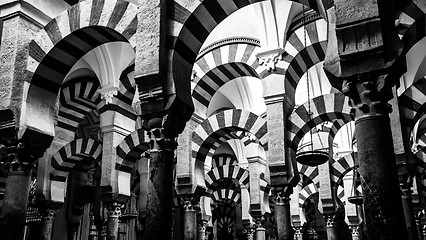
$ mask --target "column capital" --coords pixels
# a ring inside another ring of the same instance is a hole
[[[121,204],[120,204],[116,202],[106,202],[106,205],[108,217],[115,218],[119,218],[121,215]]]
[[[335,220],[335,216],[331,214],[330,215],[326,215],[324,216],[326,220],[326,227],[335,227],[336,225]]]
[[[0,143],[0,162],[7,166],[9,169],[9,174],[27,174],[35,167],[34,162],[44,154],[44,150],[42,150],[30,144],[19,141],[9,141]]]
[[[260,52],[255,56],[258,58],[259,62],[260,65],[264,65],[269,72],[277,70],[276,69],[276,64],[283,59],[283,55],[285,52],[285,50],[281,48],[278,48],[269,50],[261,52]]]
[[[290,203],[290,194],[291,194],[293,190],[292,188],[284,187],[275,187],[273,190],[275,202],[275,205],[289,205]]]

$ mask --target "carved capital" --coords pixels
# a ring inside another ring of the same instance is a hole
[[[259,64],[265,66],[266,68],[269,72],[277,70],[276,69],[276,64],[283,59],[283,55],[285,52],[285,50],[280,48],[276,48],[278,49],[274,49],[258,53],[256,56],[258,58],[259,62]]]
[[[334,227],[336,226],[334,216],[332,215],[327,215],[325,216],[326,220],[326,227]]]
[[[150,146],[150,152],[161,151],[173,151],[176,149],[177,145],[177,140],[175,136],[173,136],[169,135],[167,131],[163,128],[154,128],[156,129],[152,129],[147,133],[150,140],[149,142]]]
[[[391,85],[385,83],[387,75],[380,71],[373,72],[375,73],[361,74],[344,80],[342,86],[342,92],[352,100],[349,103],[352,108],[352,112],[355,116],[356,119],[362,116],[371,115],[388,115],[392,110],[391,106],[388,102],[393,97]]]
[[[115,202],[111,202],[113,203],[107,203],[107,210],[108,218],[119,218],[121,215],[121,205]]]
[[[289,205],[290,203],[290,196],[291,192],[289,189],[285,188],[274,188],[274,195],[275,205]]]
[[[44,149],[43,151],[29,144],[24,143],[19,141],[7,141],[6,143],[0,144],[0,161],[5,167],[9,169],[9,174],[28,174],[31,170],[35,168],[34,162],[43,155]]]
[[[108,87],[103,87],[103,88],[98,90],[98,91],[101,95],[101,98],[106,100],[106,104],[108,104],[112,103],[114,96],[116,96],[118,94],[118,90],[119,88],[114,86],[110,86]]]
[[[197,223],[197,232],[200,233],[204,233],[206,232],[206,228],[207,222],[205,221],[200,221],[198,222]]]
[[[352,235],[353,237],[357,236],[356,237],[360,236],[360,227],[358,225],[354,225],[350,227],[352,232]]]

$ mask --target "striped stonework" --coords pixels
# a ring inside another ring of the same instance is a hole
[[[417,165],[417,176],[415,177],[419,178],[419,186],[418,186],[420,194],[422,195],[425,200],[426,198],[426,147],[422,147],[424,148],[421,148],[414,154]]]
[[[299,193],[299,207],[303,209],[306,205],[306,200],[311,198],[314,194],[318,194],[318,190],[315,184],[311,183],[302,189]]]
[[[117,156],[116,169],[123,172],[131,173],[133,168],[136,161],[140,159],[142,154],[146,152],[150,147],[148,142],[145,142],[145,130],[139,129],[129,134],[129,135],[124,138],[116,148]]]
[[[420,9],[416,4],[412,3],[411,5],[407,5],[407,7],[402,14],[406,17],[411,18],[411,21],[406,21],[409,23],[413,23],[409,26],[404,26],[408,28],[403,35],[402,39],[404,47],[401,56],[405,56],[405,55],[415,44],[426,36],[425,28],[426,26],[426,16],[424,10]]]
[[[228,200],[233,203],[236,204],[240,202],[241,201],[241,197],[240,193],[231,189],[219,189],[215,191],[210,195],[213,203],[218,202],[222,200]]]
[[[98,79],[95,77],[82,77],[66,82],[62,87],[60,97],[60,104],[59,108],[57,126],[55,132],[59,131],[67,135],[67,139],[73,139],[77,129],[82,120],[100,104],[101,100],[100,94],[97,91],[100,87]]]
[[[340,93],[332,93],[319,96],[310,101],[310,115],[308,112],[308,103],[306,103],[294,110],[287,120],[287,130],[286,145],[290,147],[292,158],[294,158],[299,144],[305,134],[309,132],[309,130],[322,123],[332,121],[337,119],[341,119],[347,122],[351,121],[352,117],[350,113],[350,108],[348,104],[349,98]]]
[[[312,183],[318,183],[319,179],[318,177],[319,173],[318,167],[317,166],[313,166],[303,165],[297,162],[299,174],[301,175],[302,185],[301,187],[303,188],[309,184]]]
[[[235,156],[231,155],[215,155],[213,158],[212,164],[212,168],[217,168],[226,165],[237,165],[238,163],[238,162]]]
[[[327,47],[327,22],[322,19],[307,24],[293,31],[288,38],[285,46],[285,50],[288,55],[285,56],[284,61],[286,61],[290,64],[285,72],[285,83],[286,93],[293,99],[298,84],[303,75],[312,67],[316,64],[324,60]]]
[[[1,208],[3,203],[5,191],[7,177],[5,176],[0,176],[0,210]]]
[[[398,98],[400,112],[400,116],[402,125],[411,130],[414,126],[417,121],[425,114],[423,109],[426,102],[426,81],[423,79],[416,82],[405,90]]]
[[[245,131],[254,135],[259,141],[261,145],[266,145],[266,122],[260,117],[253,113],[239,109],[233,109],[231,110],[226,110],[218,113],[208,118],[196,128],[192,135],[192,155],[197,161],[204,162],[207,156],[212,157],[215,150],[226,140],[224,137],[234,132],[241,131]]]
[[[90,139],[79,138],[69,143],[61,148],[56,154],[52,156],[51,163],[53,170],[50,177],[53,181],[65,182],[67,177],[69,173],[74,167],[76,165],[80,163],[99,163],[102,158],[102,143],[96,140]]]
[[[324,60],[327,46],[327,41],[320,41],[322,42],[315,43],[308,47],[304,48],[292,59],[288,68],[285,74],[286,83],[285,88],[286,86],[286,91],[293,99],[298,84],[303,75],[312,67],[316,64]]]
[[[354,166],[356,153],[352,153],[346,155],[335,161],[336,160],[331,160],[332,162],[330,170],[331,180],[331,185],[336,188],[343,180],[344,175],[350,171],[352,171]]]
[[[204,42],[215,27],[227,17],[236,11],[257,1],[245,0],[240,0],[220,1],[216,0],[202,1],[193,1],[190,3],[182,3],[178,0],[171,3],[168,7],[169,11],[167,16],[170,23],[169,37],[168,41],[172,47],[170,72],[173,72],[174,84],[176,90],[177,98],[188,101],[190,100],[189,95],[190,87],[187,82],[191,77],[192,72],[192,68],[196,60],[198,54]],[[316,10],[324,17],[326,16],[326,9],[320,0],[301,0],[300,2]],[[190,101],[186,103],[191,105]],[[332,6],[325,6],[328,8]]]
[[[138,10],[136,5],[124,0],[86,0],[74,5],[49,22],[37,35],[29,44],[29,54],[26,71],[26,77],[25,81],[29,84],[26,100],[28,106],[38,106],[46,109],[32,109],[28,107],[21,124],[30,126],[38,130],[54,135],[53,128],[55,120],[52,111],[45,111],[52,113],[42,119],[36,113],[52,107],[44,103],[49,102],[54,104],[65,77],[77,61],[83,57],[86,53],[103,44],[111,42],[129,42],[135,49],[136,43],[137,15]],[[43,121],[47,124],[43,126],[33,125],[39,121]],[[42,94],[43,99],[39,99]],[[51,125],[51,128],[45,127]],[[40,129],[43,127],[47,129]]]
[[[224,179],[234,179],[239,182],[240,187],[244,186],[248,187],[249,183],[249,171],[236,165],[225,165],[218,168],[215,168],[211,170],[206,174],[205,179],[205,184],[208,189],[215,190],[218,188],[219,181],[217,180]]]

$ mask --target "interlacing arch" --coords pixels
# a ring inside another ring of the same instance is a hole
[[[57,153],[53,155],[51,161],[51,165],[53,169],[50,175],[51,183],[52,200],[59,202],[64,202],[66,186],[66,180],[70,171],[72,171],[77,164],[82,164],[84,163],[90,166],[97,164],[101,161],[102,157],[102,142],[92,139],[83,138],[79,138],[72,141],[67,144],[60,149]],[[84,170],[83,168],[79,167],[78,170]]]
[[[217,168],[226,165],[237,165],[238,163],[238,161],[235,156],[226,154],[228,155],[215,155],[213,158],[212,164],[212,168]]]
[[[289,146],[291,151],[291,159],[295,159],[298,146],[303,137],[314,127],[322,123],[332,121],[336,119],[341,119],[347,122],[352,121],[352,116],[350,112],[350,108],[348,104],[349,98],[340,93],[331,93],[329,94],[323,95],[316,97],[310,101],[298,107],[287,119],[287,127],[286,146]],[[308,103],[310,107],[311,114],[308,113]]]
[[[55,101],[65,77],[77,61],[87,53],[99,46],[111,42],[129,42],[134,49],[136,45],[137,12],[137,5],[123,0],[86,0],[72,6],[48,23],[29,44],[29,54],[26,72],[26,84],[29,84],[27,94],[21,121],[23,125],[30,129],[29,123],[48,122],[42,126],[32,126],[34,130],[54,135],[54,113],[49,109]],[[41,116],[37,113],[41,111],[49,114]],[[44,99],[39,99],[41,94]]]
[[[217,190],[212,192],[210,196],[213,202],[215,202],[223,200],[228,200],[236,204],[240,202],[241,200],[241,194],[238,192],[231,189],[217,189]]]
[[[298,84],[303,75],[312,67],[316,64],[324,60],[327,47],[327,23],[322,19],[306,24],[306,26],[297,29],[288,37],[285,47],[286,53],[290,54],[283,60],[290,62],[285,73],[285,84],[286,94],[294,98],[295,92]]]
[[[426,100],[426,82],[423,78],[422,80],[417,81],[403,92],[398,98],[400,114],[401,121],[402,125],[412,130],[416,122],[424,115],[425,111],[424,112]]]
[[[248,189],[249,179],[249,171],[237,165],[223,165],[223,166],[216,168],[214,168],[207,173],[205,179],[205,184],[207,188],[213,190],[217,189],[218,180],[221,179],[234,179],[239,182],[240,186],[246,186]]]
[[[198,126],[194,131],[192,135],[192,157],[195,163],[196,181],[198,186],[204,186],[204,162],[207,156],[212,157],[215,151],[220,145],[222,143],[230,139],[229,137],[232,133],[240,131],[248,132],[258,139],[261,145],[266,146],[266,137],[267,127],[264,119],[251,112],[239,109],[232,109],[223,111],[211,116]]]
[[[234,12],[242,8],[258,1],[246,0],[234,0],[226,1],[211,0],[207,1],[194,1],[189,4],[183,5],[174,0],[169,6],[169,10],[167,16],[170,23],[169,40],[172,44],[170,72],[173,72],[173,76],[176,93],[176,97],[175,101],[190,107],[192,106],[190,95],[190,81],[192,72],[192,68],[199,52],[204,42],[215,27]],[[326,19],[326,10],[333,6],[327,0],[325,5],[321,0],[302,0],[300,1],[294,1],[304,4],[320,13],[323,18]]]
[[[117,158],[116,162],[115,167],[118,172],[118,194],[124,196],[130,196],[130,184],[131,174],[134,167],[136,161],[140,159],[142,154],[146,152],[150,147],[148,142],[146,142],[145,135],[145,131],[142,129],[137,129],[125,137],[119,144],[116,148]]]
[[[88,113],[96,109],[101,100],[100,94],[97,91],[100,85],[98,79],[95,77],[80,77],[67,82],[62,87],[60,97],[60,104],[59,108],[57,125],[55,131],[56,133],[61,132],[65,134],[69,138],[73,139],[80,123]]]
[[[317,186],[313,183],[311,183],[303,188],[299,193],[299,207],[303,209],[304,207],[305,209],[306,201],[307,199],[311,198],[314,194],[318,194],[318,190]]]

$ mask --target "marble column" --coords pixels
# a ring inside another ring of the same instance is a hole
[[[40,213],[42,217],[40,229],[40,240],[51,240],[52,236],[53,225],[55,216],[58,211],[57,209],[45,208],[39,208],[39,213]]]
[[[364,198],[365,223],[366,223],[368,237],[371,239],[407,239],[407,231],[404,219],[403,206],[400,197],[401,193],[398,180],[395,156],[393,146],[389,115],[391,108],[387,102],[392,95],[391,89],[388,89],[382,85],[380,85],[386,76],[385,72],[374,72],[376,73],[363,74],[347,80],[343,82],[343,92],[351,98],[351,105],[355,114],[355,130],[357,143],[359,166],[358,170],[360,174]]]
[[[352,238],[352,240],[362,240],[362,237],[360,231],[359,226],[355,225],[353,226],[351,226],[352,234],[351,232]]]
[[[173,180],[174,154],[176,147],[176,139],[177,135],[170,134],[168,131],[160,127],[161,128],[151,128],[148,133],[150,140],[151,149],[149,151],[150,156],[149,169],[149,176],[147,192],[146,223],[145,239],[158,240],[171,239],[172,233],[172,218]]]
[[[121,205],[115,202],[109,202],[111,203],[107,203],[107,217],[108,215],[107,224],[107,234],[106,239],[109,240],[117,240],[118,238],[119,216],[120,218],[121,214]]]
[[[338,240],[336,225],[333,215],[327,215],[325,216],[326,224],[327,240]]]
[[[259,217],[257,218],[256,219],[256,223],[255,234],[256,238],[254,239],[259,240],[265,240],[266,238],[266,231],[262,224],[262,219],[263,218]]]
[[[205,221],[199,221],[197,224],[197,240],[205,240],[207,236],[206,235],[206,226],[207,222]]]
[[[293,238],[291,227],[290,200],[289,193],[282,188],[274,188],[275,199],[274,206],[275,221],[277,232],[277,240],[292,240]]]
[[[25,220],[26,216],[26,211],[29,201],[29,195],[32,171],[34,165],[34,161],[42,155],[41,152],[33,156],[33,149],[31,149],[25,144],[21,142],[9,142],[4,145],[0,143],[0,161],[9,164],[10,167],[7,179],[4,197],[0,215],[0,235],[2,240],[11,240],[22,239],[24,235]]]
[[[194,204],[191,197],[184,197],[183,216],[183,218],[184,240],[196,240],[197,233],[196,220],[196,212]]]

